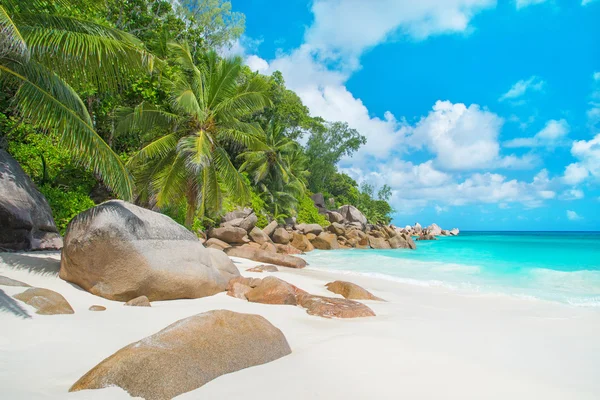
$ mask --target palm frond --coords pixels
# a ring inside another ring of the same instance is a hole
[[[168,153],[175,151],[177,146],[177,138],[176,134],[172,133],[158,139],[149,144],[133,155],[126,165],[134,167],[145,163],[151,160],[158,159],[166,157]]]
[[[142,102],[137,106],[133,108],[121,108],[117,111],[116,120],[117,118],[116,133],[121,134],[138,130],[145,132],[158,128],[169,131],[173,129],[176,123],[180,122],[182,119],[179,115],[162,110],[155,106],[146,102]]]
[[[213,152],[214,167],[219,175],[221,183],[228,194],[242,203],[246,202],[249,199],[250,193],[243,176],[233,165],[226,151],[222,148],[218,147]]]
[[[12,54],[22,58],[27,61],[29,57],[29,51],[25,41],[22,36],[19,30],[5,9],[5,8],[0,5],[0,58]]]

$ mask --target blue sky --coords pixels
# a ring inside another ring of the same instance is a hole
[[[246,34],[230,51],[244,56],[249,67],[266,74],[280,69],[289,87],[297,92],[312,113],[328,120],[344,120],[367,137],[367,144],[350,158],[342,160],[340,168],[360,182],[366,180],[378,186],[387,183],[393,188],[394,224],[433,223],[468,230],[600,230],[600,14],[600,0],[374,0],[316,0],[312,1],[232,0],[233,8],[246,14]]]

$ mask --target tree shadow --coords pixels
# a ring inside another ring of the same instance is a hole
[[[57,276],[60,269],[60,260],[56,260],[52,255],[60,254],[60,251],[42,252],[31,253],[0,253],[0,262],[4,263],[9,267],[14,269],[23,270],[40,275],[48,275]]]
[[[21,306],[17,301],[8,295],[2,290],[0,288],[0,312],[9,312],[13,314],[18,317],[25,318],[31,318],[31,315],[23,308]]]

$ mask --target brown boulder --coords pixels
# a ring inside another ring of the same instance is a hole
[[[215,310],[180,320],[153,335],[124,347],[98,364],[81,378],[70,388],[70,392],[88,389],[99,389],[118,385],[133,397],[141,397],[147,400],[160,400],[169,399],[198,388],[221,375],[273,361],[291,353],[291,350],[282,332],[261,316],[237,313],[225,310]]]
[[[270,243],[271,241],[270,237],[262,230],[257,227],[254,227],[249,233],[249,235],[250,239],[257,243],[261,245],[265,243]]]
[[[245,277],[239,276],[241,277],[236,277],[230,280],[228,284],[227,290],[231,290],[232,286],[236,283],[239,283],[243,285],[248,286],[251,288],[253,288],[257,286],[261,283],[262,279],[261,278],[257,278]]]
[[[317,224],[300,224],[296,226],[297,230],[301,231],[302,233],[307,234],[311,233],[315,235],[319,235],[323,231],[323,227],[321,225]]]
[[[91,311],[105,311],[106,309],[106,307],[98,305],[93,305],[89,307],[90,312]]]
[[[228,225],[221,227],[217,228],[213,228],[208,231],[208,236],[211,238],[215,238],[227,243],[232,244],[243,244],[248,242],[247,233],[245,229]]]
[[[388,240],[389,244],[392,249],[396,249],[400,248],[405,249],[415,249],[416,247],[415,243],[414,242],[411,237],[405,234],[398,234]]]
[[[307,313],[311,315],[315,315],[327,318],[353,318],[375,316],[375,314],[370,308],[363,304],[358,302],[346,299],[342,299],[311,295],[310,293],[297,296],[297,300],[299,305],[307,309]]]
[[[326,284],[327,289],[332,292],[338,294],[342,295],[344,298],[354,300],[383,300],[375,296],[365,289],[360,286],[353,283],[342,281],[335,281]]]
[[[231,245],[219,239],[215,238],[210,238],[204,243],[205,247],[215,248],[221,250],[231,247]]]
[[[328,250],[339,249],[339,244],[338,244],[336,235],[329,233],[323,232],[320,234],[311,241],[312,245],[317,249],[324,250]]]
[[[0,285],[8,286],[27,287],[31,287],[31,285],[25,283],[20,281],[9,278],[4,276],[0,276]]]
[[[262,250],[271,253],[277,253],[277,249],[274,243],[269,242],[267,243],[263,243],[265,244],[261,245],[260,250]]]
[[[314,240],[317,236],[317,235],[311,233],[307,233],[309,234],[306,234],[306,238],[310,241]]]
[[[283,244],[287,244],[290,242],[291,238],[290,234],[288,232],[285,228],[279,227],[280,228],[276,228],[272,235],[272,239],[274,243]]]
[[[345,230],[344,226],[338,223],[335,222],[330,225],[327,228],[328,231],[339,236],[344,235],[345,231]]]
[[[249,302],[268,304],[293,305],[297,305],[296,297],[296,293],[293,286],[286,282],[273,276],[270,276],[262,280],[260,284],[245,294]]]
[[[281,254],[293,255],[297,255],[302,254],[302,251],[293,246],[289,244],[284,245],[282,244],[275,244],[276,249],[277,247],[277,252]]]
[[[151,304],[147,296],[140,296],[138,297],[130,300],[123,305],[127,306],[146,307],[151,307]]]
[[[250,259],[254,261],[278,265],[279,266],[294,268],[304,268],[306,265],[306,261],[301,258],[283,254],[273,253],[262,250],[245,247],[234,247],[224,250],[228,256]]]
[[[268,265],[262,264],[264,265],[259,265],[252,268],[247,269],[246,271],[251,272],[260,272],[258,273],[267,272],[276,272],[280,270],[274,265]]]
[[[369,234],[368,237],[370,247],[374,249],[391,249],[391,247],[387,240],[383,238],[379,237],[375,237]]]
[[[36,313],[42,315],[70,314],[74,314],[74,310],[63,296],[58,293],[48,289],[38,288],[30,288],[24,292],[14,295],[13,297],[24,302],[29,305],[37,309]]]
[[[166,216],[122,201],[112,200],[80,213],[68,225],[61,257],[60,277],[94,294],[111,300],[126,301],[145,295],[152,301],[161,300],[204,297],[224,291],[230,278],[238,276],[239,272],[233,263],[223,252],[205,248],[193,233]]]
[[[291,243],[290,244],[294,247],[303,252],[309,252],[315,249],[314,248],[314,247],[309,240],[306,235],[303,234],[299,232],[293,232],[293,239]]]
[[[326,214],[328,215],[328,220],[332,223],[341,223],[344,221],[344,217],[339,213],[335,211],[330,211]]]
[[[227,294],[229,296],[237,298],[244,300],[247,300],[246,294],[253,289],[251,287],[238,282],[234,282],[228,289]]]
[[[271,237],[275,230],[278,226],[278,222],[276,221],[271,221],[264,229],[263,227],[263,231],[267,236]]]

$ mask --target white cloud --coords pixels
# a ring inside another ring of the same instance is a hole
[[[448,207],[443,207],[438,205],[434,205],[436,206],[434,207],[437,214],[440,214],[448,211]]]
[[[580,161],[577,162],[568,166],[565,172],[565,179],[567,180],[571,177],[571,181],[575,183],[583,181],[588,175],[597,179],[600,178],[600,134],[597,134],[594,138],[588,141],[582,140],[574,142],[571,149],[571,154]]]
[[[545,87],[545,82],[535,75],[526,80],[521,80],[516,83],[504,94],[499,98],[499,101],[512,100],[517,99],[523,96],[528,92],[535,91],[540,91]]]
[[[575,221],[580,220],[583,218],[574,211],[570,210],[567,210],[566,212],[567,218],[571,221]]]
[[[584,6],[585,6],[592,3],[593,2],[597,0],[582,0],[582,1],[581,5]]]
[[[600,72],[595,72],[593,75],[593,79],[596,81],[600,81]]]
[[[582,182],[588,177],[589,173],[587,169],[582,165],[578,163],[570,163],[565,169],[564,175],[562,179],[565,183],[570,185],[574,185],[578,184]]]
[[[531,147],[547,147],[552,148],[566,143],[564,140],[570,131],[570,127],[566,120],[562,119],[560,120],[551,120],[547,122],[544,128],[537,133],[534,137],[526,138],[517,138],[504,142],[504,146],[508,148]]]
[[[261,73],[265,72],[269,69],[269,65],[267,61],[255,55],[251,55],[247,57],[246,56],[245,62],[251,70],[257,72]]]
[[[540,4],[546,2],[546,0],[516,0],[516,5],[517,9],[519,9],[532,5]],[[589,0],[582,0],[585,1],[591,1]]]
[[[571,189],[563,192],[560,197],[561,200],[578,200],[584,198],[585,196],[583,191],[578,189]]]

